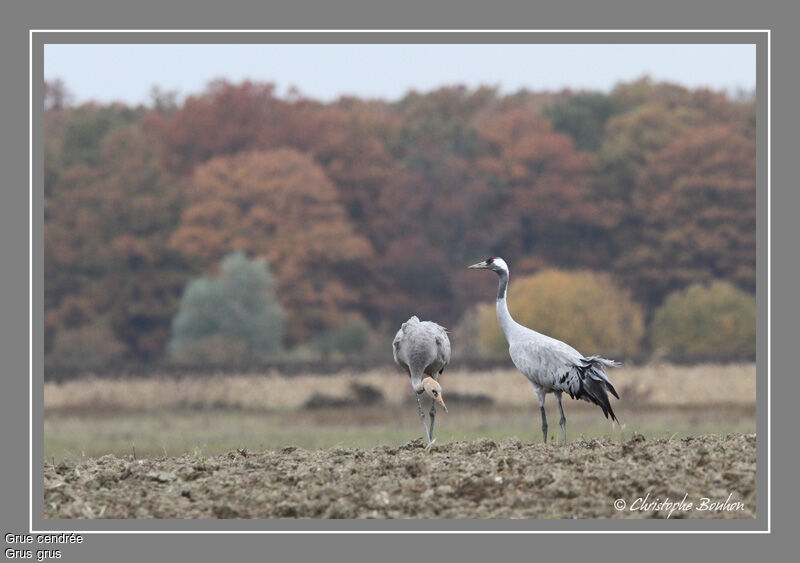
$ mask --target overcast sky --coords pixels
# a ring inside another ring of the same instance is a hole
[[[275,82],[278,95],[284,95],[291,86],[297,87],[303,95],[327,102],[344,94],[395,100],[411,89],[427,91],[443,85],[462,84],[472,87],[483,85],[499,86],[502,94],[525,88],[532,90],[589,89],[609,90],[615,83],[636,79],[646,74],[657,80],[666,80],[692,87],[704,86],[732,92],[755,89],[756,49],[753,45],[322,45],[45,45],[45,80],[62,79],[78,104],[91,99],[102,102],[150,103],[149,90],[155,85],[183,96],[200,92],[211,79],[223,78],[236,82],[246,79]]]

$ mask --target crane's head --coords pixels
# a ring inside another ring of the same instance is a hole
[[[469,266],[468,269],[486,269],[491,270],[499,274],[503,272],[507,274],[509,273],[509,269],[505,261],[499,257],[492,257],[480,262]]]
[[[446,412],[448,412],[445,404],[442,398],[442,390],[439,383],[431,377],[425,377],[422,381],[423,390],[438,404],[442,406]]]

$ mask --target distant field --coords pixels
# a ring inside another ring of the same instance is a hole
[[[327,409],[318,411],[262,412],[217,409],[205,411],[187,410],[128,413],[99,413],[91,415],[48,415],[45,421],[45,458],[50,462],[113,454],[119,456],[176,456],[187,452],[213,456],[237,448],[260,451],[292,445],[305,448],[398,446],[423,435],[415,405],[406,407],[369,407],[358,411]],[[571,401],[565,408],[568,418],[568,440],[602,438],[620,441],[637,432],[649,437],[680,437],[710,434],[745,433],[755,431],[755,407],[679,408],[619,409],[617,413],[624,426],[615,426],[603,418],[601,411]],[[484,437],[499,440],[515,437],[526,443],[541,443],[539,409],[532,405],[527,408],[482,407],[456,410],[454,405],[449,414],[438,414],[434,432],[438,444]],[[548,413],[551,440],[560,440],[557,406]]]
[[[364,373],[284,378],[273,375],[239,375],[196,378],[108,379],[93,378],[45,385],[45,459],[50,462],[111,454],[119,456],[178,456],[182,454],[215,455],[238,448],[260,451],[292,445],[304,448],[399,446],[422,435],[407,376],[392,369]],[[601,437],[619,442],[637,432],[648,437],[676,437],[755,432],[755,365],[729,365],[624,367],[610,374],[623,399],[612,403],[623,426],[609,424],[597,407],[565,398],[569,440]],[[484,438],[499,440],[515,437],[525,443],[541,441],[539,414],[530,384],[518,372],[500,370],[482,373],[456,372],[443,374],[442,383],[450,412],[437,415],[436,430],[437,444]],[[303,404],[316,394],[350,401],[354,382],[381,392],[383,402],[359,406],[353,397],[351,408],[302,409]],[[551,439],[560,436],[557,407],[551,396],[548,401]]]

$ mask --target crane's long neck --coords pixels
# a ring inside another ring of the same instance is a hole
[[[510,332],[516,323],[511,316],[507,304],[506,295],[509,278],[509,274],[502,270],[498,275],[500,276],[496,305],[496,310],[499,323],[507,339],[508,339]]]
[[[412,387],[415,393],[419,394],[423,392],[423,386],[422,382],[423,376],[423,371],[415,367],[409,367],[409,372],[411,380]]]

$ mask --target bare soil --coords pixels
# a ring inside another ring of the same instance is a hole
[[[498,442],[488,439],[435,445],[427,452],[419,439],[398,447],[381,446],[370,449],[346,448],[307,450],[292,447],[262,452],[233,451],[214,457],[191,456],[139,458],[113,455],[44,465],[44,506],[46,518],[620,518],[667,517],[667,509],[615,510],[614,499],[623,499],[628,503],[649,494],[648,500],[698,501],[703,497],[718,501],[742,502],[742,510],[675,510],[670,517],[755,518],[756,434],[732,434],[666,439],[646,439],[639,434],[624,442],[606,440],[577,440],[566,445],[525,444],[514,438]]]

